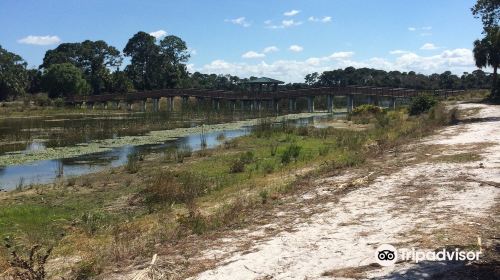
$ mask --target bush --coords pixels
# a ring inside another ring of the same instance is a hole
[[[240,156],[240,160],[245,164],[249,164],[253,162],[254,160],[254,153],[251,151],[247,151],[247,152],[243,154]]]
[[[412,100],[409,107],[409,114],[412,115],[418,115],[427,112],[433,107],[437,104],[437,100],[432,96],[428,95],[423,95],[413,98]]]
[[[147,202],[190,203],[196,198],[206,193],[208,193],[209,189],[208,181],[201,175],[190,172],[186,172],[176,173],[172,171],[162,171],[152,178],[147,185],[148,185],[144,192]]]
[[[263,169],[264,173],[269,174],[273,173],[275,168],[275,167],[273,163],[269,161],[266,161],[262,166],[262,171]]]
[[[61,98],[55,98],[53,102],[54,106],[59,107],[59,108],[64,106],[64,100]]]
[[[142,161],[142,156],[140,156],[136,153],[132,153],[127,156],[127,162],[125,166],[126,171],[132,174],[137,173],[139,169],[139,165],[138,163],[141,159]]]
[[[42,94],[37,94],[33,97],[34,103],[38,106],[47,106],[51,105],[51,100],[46,94],[40,93]]]
[[[281,162],[284,164],[288,164],[293,160],[297,160],[297,159],[300,154],[301,147],[295,144],[291,144],[291,145],[287,147],[287,148],[283,153],[281,157]]]
[[[359,115],[364,115],[368,114],[375,115],[383,112],[382,108],[379,107],[371,104],[364,104],[354,108],[351,114],[354,116]]]
[[[245,168],[245,163],[240,159],[235,159],[231,164],[229,172],[232,173],[240,173],[244,172]]]

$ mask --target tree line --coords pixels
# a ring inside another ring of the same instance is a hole
[[[54,49],[47,51],[38,69],[28,69],[26,61],[20,56],[4,49],[0,46],[0,100],[46,91],[51,98],[58,98],[76,95],[96,95],[106,93],[118,93],[169,88],[199,88],[233,90],[240,90],[240,83],[256,77],[242,78],[231,75],[204,74],[199,72],[189,73],[186,64],[191,57],[186,42],[177,36],[169,35],[160,40],[149,34],[141,31],[133,35],[128,41],[122,52],[102,40],[95,41],[87,40],[75,43],[62,43]],[[355,85],[385,87],[401,87],[419,89],[471,89],[491,87],[493,96],[498,98],[500,84],[497,78],[497,70],[500,63],[500,31],[499,27],[500,9],[500,0],[478,0],[472,10],[474,16],[481,18],[484,26],[484,38],[475,40],[473,52],[477,68],[492,67],[493,73],[487,73],[479,69],[459,76],[447,71],[440,74],[424,75],[413,71],[405,72],[350,67],[319,73],[312,73],[305,76],[305,82],[284,85],[285,88],[297,88],[344,85]],[[122,69],[124,57],[129,58],[130,62]]]

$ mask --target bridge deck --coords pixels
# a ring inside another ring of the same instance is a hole
[[[174,97],[180,96],[200,98],[207,98],[225,100],[270,100],[289,99],[314,96],[321,96],[330,95],[334,96],[361,95],[385,97],[406,98],[415,96],[425,92],[441,96],[455,95],[464,91],[458,90],[438,90],[428,91],[403,88],[390,88],[370,87],[347,86],[343,87],[325,87],[290,90],[282,90],[274,92],[268,92],[260,94],[233,91],[202,89],[167,89],[128,93],[126,94],[107,94],[75,97],[66,100],[66,103],[98,102],[117,101],[131,101],[144,100],[149,98]]]

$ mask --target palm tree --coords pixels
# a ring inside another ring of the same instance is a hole
[[[491,95],[492,98],[498,100],[500,99],[500,91],[497,80],[497,71],[500,64],[500,28],[497,26],[488,29],[485,37],[481,40],[476,40],[474,43],[474,48],[473,50],[476,66],[480,68],[487,67],[489,66],[493,68],[493,77]]]

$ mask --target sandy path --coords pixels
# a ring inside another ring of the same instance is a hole
[[[309,211],[305,206],[276,215],[290,218],[296,216],[296,222],[288,230],[256,240],[249,250],[242,251],[234,248],[244,239],[251,240],[267,234],[265,229],[277,225],[267,225],[235,238],[227,238],[223,247],[203,251],[201,259],[217,259],[217,266],[194,277],[194,279],[330,279],[334,276],[342,276],[346,278],[392,278],[419,279],[430,277],[434,273],[451,267],[437,267],[433,264],[418,265],[407,262],[391,267],[375,268],[366,266],[375,262],[373,255],[377,245],[385,243],[407,247],[415,246],[419,249],[435,249],[452,241],[445,238],[442,243],[436,243],[432,237],[438,232],[451,233],[449,228],[492,227],[483,221],[494,221],[498,226],[498,213],[493,212],[500,199],[500,107],[475,104],[459,104],[460,109],[481,109],[457,125],[448,127],[437,134],[404,148],[405,152],[384,163],[398,165],[397,171],[376,177],[370,176],[357,180],[364,186],[339,197],[332,192],[332,186],[339,187],[342,183],[359,177],[354,174],[329,178],[317,182],[317,188],[303,196],[302,200],[316,199],[320,196],[328,198],[323,204],[310,206],[323,210],[303,220],[299,219],[300,214],[294,211]],[[436,160],[438,156],[465,152],[481,154],[482,160],[455,163]],[[424,160],[415,160],[432,147],[434,153],[424,154]],[[466,238],[466,233],[455,233]]]

